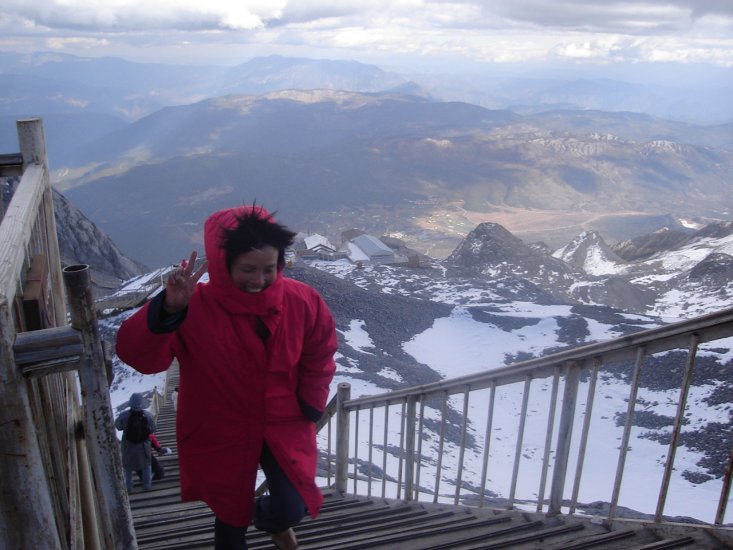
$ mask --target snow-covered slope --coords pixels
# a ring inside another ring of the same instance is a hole
[[[510,256],[490,256],[491,244],[465,242],[461,267],[436,261],[422,268],[368,265],[358,268],[347,261],[298,263],[285,274],[309,283],[322,293],[336,317],[339,334],[338,371],[334,383],[350,382],[353,396],[369,395],[491,369],[516,361],[661,325],[668,321],[733,305],[728,273],[731,237],[722,232],[694,236],[675,248],[629,262],[613,256],[597,235],[585,234],[558,254],[544,271],[570,277],[562,297],[547,276],[534,277],[528,266],[540,267],[543,251],[522,249],[523,264],[511,266]],[[733,406],[727,397],[733,389],[731,370],[733,342],[723,341],[701,349],[698,355],[701,366],[694,381],[686,415],[685,436],[677,453],[677,468],[672,484],[675,497],[668,502],[667,514],[710,519],[720,488],[720,454],[730,449]],[[620,505],[643,512],[653,512],[656,496],[637,489],[660,472],[679,392],[674,383],[684,359],[674,353],[650,361],[639,396],[637,425],[633,433]],[[608,498],[628,396],[629,370],[622,366],[601,376],[591,426],[592,443],[580,499],[587,504]],[[546,381],[538,380],[532,392],[527,432],[523,445],[523,473],[517,495],[520,500],[535,498],[547,422],[545,418],[550,393]],[[516,420],[522,400],[515,387],[506,387],[498,395],[496,426],[501,426],[496,439],[491,441],[490,462],[496,472],[507,471],[514,456]],[[485,412],[478,410],[480,400],[470,406],[469,445],[463,483],[476,486],[483,458]],[[640,289],[647,307],[641,313],[615,309],[595,300],[570,300],[591,286],[606,287],[605,293]],[[163,384],[163,376],[143,377],[115,360],[114,405],[124,404],[132,391],[146,391]],[[443,494],[452,496],[451,471],[458,466],[456,440],[450,440],[444,450]],[[488,483],[495,498],[507,497],[507,478],[493,474]],[[426,424],[423,436],[426,455],[437,453],[435,425]],[[104,333],[110,338],[127,312],[103,320]],[[499,229],[492,226],[475,238],[501,235],[504,243],[514,242]],[[390,441],[398,445],[397,421],[390,422]],[[461,412],[460,402],[450,400],[452,419]],[[470,266],[472,245],[482,265]],[[436,419],[438,411],[427,407],[425,416]],[[427,459],[425,476],[435,463]],[[382,464],[377,450],[373,462]],[[612,288],[614,280],[624,284]]]

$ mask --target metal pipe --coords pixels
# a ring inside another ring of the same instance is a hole
[[[329,418],[327,424],[327,468],[326,473],[328,486],[331,486],[332,469],[332,463],[334,458],[332,446],[332,421],[333,415],[329,415]]]
[[[609,519],[615,518],[621,486],[630,436],[633,425],[633,418],[639,385],[641,369],[645,353],[645,348],[641,346],[637,349],[637,354],[633,376],[628,404],[626,420],[622,440],[619,451],[619,455],[614,485],[609,511]]]
[[[550,408],[548,415],[545,441],[540,480],[536,511],[540,512],[542,511],[547,478],[552,440],[556,413],[556,405],[559,386],[560,368],[559,366],[555,368],[555,373],[553,377],[552,388],[550,400]]]
[[[384,499],[386,495],[387,462],[388,444],[388,435],[389,413],[389,403],[384,408],[384,429],[383,450],[382,473],[382,488],[381,495]]]
[[[441,419],[439,439],[438,457],[436,471],[436,477],[433,502],[437,504],[438,498],[441,475],[444,443],[447,401],[447,392],[444,392],[441,410]]]
[[[404,400],[401,405],[400,419],[399,436],[398,472],[397,479],[397,491],[396,498],[400,499],[401,495],[403,478],[403,465],[405,456],[405,441],[406,419],[406,403]]]
[[[348,455],[350,430],[349,423],[349,411],[342,405],[350,399],[350,392],[351,386],[347,383],[339,383],[337,387],[337,409],[336,460],[335,485],[336,491],[342,494],[346,494],[347,488],[348,464]]]
[[[456,476],[456,487],[454,499],[454,504],[458,505],[460,496],[460,492],[462,481],[462,475],[465,457],[465,449],[468,420],[468,410],[470,390],[470,386],[467,385],[464,390],[462,418],[461,435],[459,450],[459,457]]]
[[[353,493],[358,494],[357,486],[358,472],[358,460],[359,440],[359,436],[360,408],[355,411],[355,439],[354,453],[353,482]]]
[[[696,334],[691,334],[687,359],[680,394],[677,410],[670,442],[656,510],[655,515],[655,521],[660,522],[662,518],[676,453],[676,450],[682,428],[682,424],[693,373],[695,363],[695,359],[699,340]]]
[[[518,476],[523,444],[523,438],[526,420],[531,380],[531,376],[528,375],[525,379],[523,391],[523,396],[516,444],[510,490],[507,506],[508,509],[512,509],[516,493],[516,488],[518,480]]]
[[[417,461],[414,487],[415,489],[414,500],[419,500],[421,467],[422,463],[422,451],[423,439],[422,435],[424,426],[425,402],[425,398],[424,397],[420,399],[419,423],[417,430],[417,436],[418,440],[417,449],[417,455],[416,459]]]
[[[581,367],[578,363],[573,361],[567,364],[564,392],[559,424],[557,444],[550,494],[550,502],[547,515],[552,516],[560,514],[561,510],[568,464],[575,412]]]
[[[367,495],[371,498],[372,473],[373,463],[373,438],[374,416],[374,405],[371,403],[369,411],[369,435],[368,458],[368,478]]]
[[[723,524],[727,505],[731,490],[731,480],[733,476],[733,445],[731,445],[731,449],[729,455],[728,464],[723,479],[723,484],[718,507],[715,519],[715,525],[720,526]]]
[[[569,513],[573,514],[576,508],[586,451],[592,413],[595,395],[598,373],[601,363],[600,358],[595,358],[592,366],[587,395],[583,426],[582,429],[575,477],[571,499]]]
[[[413,497],[413,487],[415,464],[415,446],[416,416],[416,396],[411,396],[407,402],[405,442],[405,490],[404,501],[410,501]]]
[[[487,421],[485,433],[483,462],[481,480],[481,490],[480,494],[479,507],[485,506],[485,496],[488,471],[488,463],[490,451],[490,446],[493,422],[494,405],[495,401],[496,385],[492,383],[490,390],[489,402],[487,414]]]

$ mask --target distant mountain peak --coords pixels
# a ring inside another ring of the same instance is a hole
[[[599,275],[619,273],[620,265],[623,261],[618,255],[614,253],[602,237],[597,231],[585,231],[564,247],[554,252],[552,256],[582,269],[590,275]]]
[[[541,286],[558,295],[564,295],[568,286],[576,271],[572,266],[545,253],[544,247],[529,246],[501,225],[493,222],[483,222],[471,231],[445,261],[450,273],[455,275],[486,276],[494,278],[522,278],[534,284]]]

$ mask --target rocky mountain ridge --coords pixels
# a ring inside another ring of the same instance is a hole
[[[729,270],[733,259],[733,222],[719,222],[685,234],[674,232],[667,239],[662,231],[646,237],[609,246],[598,232],[583,232],[570,243],[551,254],[545,249],[530,247],[496,224],[482,223],[467,236],[445,263],[449,272],[486,277],[522,277],[559,299],[586,304],[601,304],[630,312],[685,317],[703,313],[713,303],[725,304],[733,302],[733,272]]]
[[[459,103],[443,103],[393,93],[365,94],[335,90],[280,91],[260,96],[228,96],[159,111],[80,149],[78,158],[86,167],[66,170],[57,182],[72,202],[107,232],[125,253],[155,267],[184,256],[201,238],[200,222],[209,213],[253,196],[296,226],[335,238],[348,220],[372,233],[400,232],[413,248],[444,258],[478,222],[515,223],[517,236],[535,235],[557,248],[585,229],[597,229],[614,240],[625,240],[686,218],[703,220],[724,219],[733,208],[727,176],[733,169],[733,151],[688,144],[672,146],[652,131],[643,142],[606,136],[579,128],[570,133],[543,128],[546,120]]]
[[[125,281],[149,271],[146,266],[129,258],[122,253],[113,242],[97,225],[92,222],[62,194],[53,189],[53,203],[62,267],[78,264],[88,264],[91,269],[91,281],[97,296],[103,296],[116,291]],[[3,205],[6,206],[12,198],[15,188],[19,182],[19,177],[0,179]]]
[[[658,118],[696,121],[707,124],[733,118],[730,102],[730,79],[722,77],[717,85],[675,87],[616,81],[608,78],[589,77],[584,69],[582,78],[547,77],[544,69],[526,78],[526,66],[515,76],[497,76],[489,65],[485,71],[472,70],[470,76],[387,71],[373,65],[349,61],[284,57],[275,55],[255,58],[230,66],[138,63],[119,58],[78,57],[57,52],[44,52],[28,55],[0,52],[0,80],[10,99],[6,103],[15,107],[42,103],[57,110],[61,108],[78,113],[106,107],[109,112],[132,119],[149,114],[155,106],[189,103],[202,98],[233,93],[255,95],[283,89],[331,88],[365,92],[401,90],[443,101],[463,101],[493,109],[510,109],[520,113],[540,113],[562,109],[615,111],[627,114],[645,113]],[[36,85],[21,92],[17,78],[36,79]],[[118,103],[110,105],[110,98]]]

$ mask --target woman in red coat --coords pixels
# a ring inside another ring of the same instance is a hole
[[[274,221],[264,208],[243,206],[215,212],[205,223],[204,236],[210,282],[196,284],[207,268],[206,263],[194,271],[196,253],[169,277],[165,290],[122,324],[117,337],[117,356],[146,375],[166,370],[175,356],[180,364],[179,406],[176,414],[182,500],[204,500],[216,515],[215,534],[217,550],[246,548],[244,533],[253,519],[255,526],[271,533],[278,548],[298,548],[291,528],[308,512],[315,517],[321,507],[322,495],[314,481],[317,461],[315,423],[325,408],[335,367],[333,359],[337,344],[334,321],[323,299],[311,286],[283,277],[284,253],[296,234]],[[253,501],[258,462],[263,466],[270,488],[270,496]]]

